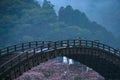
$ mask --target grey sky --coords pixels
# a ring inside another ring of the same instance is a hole
[[[51,3],[55,5],[55,10],[58,11],[61,6],[71,5],[74,9],[78,9],[83,12],[85,12],[85,13],[89,18],[91,21],[95,21],[100,24],[107,28],[109,30],[115,33],[116,33],[116,32],[120,34],[119,31],[120,33],[120,25],[119,27],[120,23],[120,0],[48,0],[52,2]],[[40,0],[38,1],[42,1],[44,0]]]

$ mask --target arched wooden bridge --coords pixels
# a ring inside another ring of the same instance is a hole
[[[53,58],[60,56],[66,56],[75,60],[79,61],[84,64],[92,68],[97,72],[103,76],[106,80],[120,80],[120,52],[117,50],[107,45],[103,44],[99,42],[92,41],[86,40],[65,40],[61,41],[58,41],[54,42],[48,41],[40,41],[28,42],[8,47],[0,50],[0,80],[12,80],[18,77],[23,73],[27,71],[33,67],[38,65],[41,63]]]

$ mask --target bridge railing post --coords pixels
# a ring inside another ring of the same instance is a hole
[[[43,46],[40,46],[41,53],[43,50],[42,51],[43,47]]]
[[[17,49],[16,45],[14,45],[14,51],[18,50]]]
[[[9,55],[9,47],[7,47],[7,52]]]
[[[109,46],[108,48],[109,54],[111,51],[110,52],[111,48]]]
[[[34,55],[33,56],[33,66],[35,66],[35,59],[36,49],[34,47],[33,52]]]
[[[19,75],[21,75],[21,56],[18,57],[18,58],[19,70]]]
[[[50,49],[50,43],[47,44],[48,50]]]
[[[24,43],[22,43],[22,51],[24,51]]]
[[[63,41],[60,41],[60,44],[62,48],[63,46]]]
[[[69,40],[67,40],[67,47],[71,46],[69,44]]]
[[[99,48],[99,42],[97,42],[97,48]]]
[[[75,47],[76,43],[75,45],[75,40],[73,40],[73,47]]]
[[[82,46],[82,42],[83,41],[79,40],[78,41],[79,46]]]
[[[88,41],[86,39],[85,44],[85,46],[88,47]]]
[[[114,54],[118,53],[116,52],[118,51],[114,49]]]
[[[30,53],[26,52],[26,58],[28,67],[27,67],[29,70],[30,66],[29,62],[29,58],[28,54]],[[26,67],[25,66],[25,68],[26,68]]]
[[[105,45],[103,43],[103,50],[105,50]]]
[[[38,44],[38,41],[35,41],[35,45],[37,48]]]
[[[35,47],[33,50],[34,56],[35,56],[36,51]]]
[[[54,42],[54,49],[56,49],[56,42]]]
[[[29,48],[31,48],[31,42],[29,42]]]
[[[91,41],[91,45],[92,49],[94,46],[93,45],[93,41]]]
[[[2,54],[2,52],[0,48],[0,57]]]
[[[42,42],[42,46],[44,47],[44,43],[45,44],[43,40]]]

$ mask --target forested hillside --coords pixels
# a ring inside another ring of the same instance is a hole
[[[57,16],[54,10],[54,5],[52,5],[49,1],[45,0],[44,1],[43,6],[40,6],[36,1],[32,0],[1,0],[0,3],[0,47],[3,47],[21,42],[27,41],[40,40],[56,40],[71,39],[81,37],[79,38],[85,39],[96,40],[100,40],[100,41],[115,47],[120,47],[119,44],[119,37],[118,39],[114,37],[114,35],[110,32],[109,32],[103,27],[95,22],[91,22],[84,13],[78,10],[75,10],[70,6],[65,7],[67,8],[61,7]]]

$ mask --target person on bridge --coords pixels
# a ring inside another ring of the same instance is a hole
[[[77,40],[80,45],[80,40],[81,40],[79,36],[78,39],[79,40]]]

